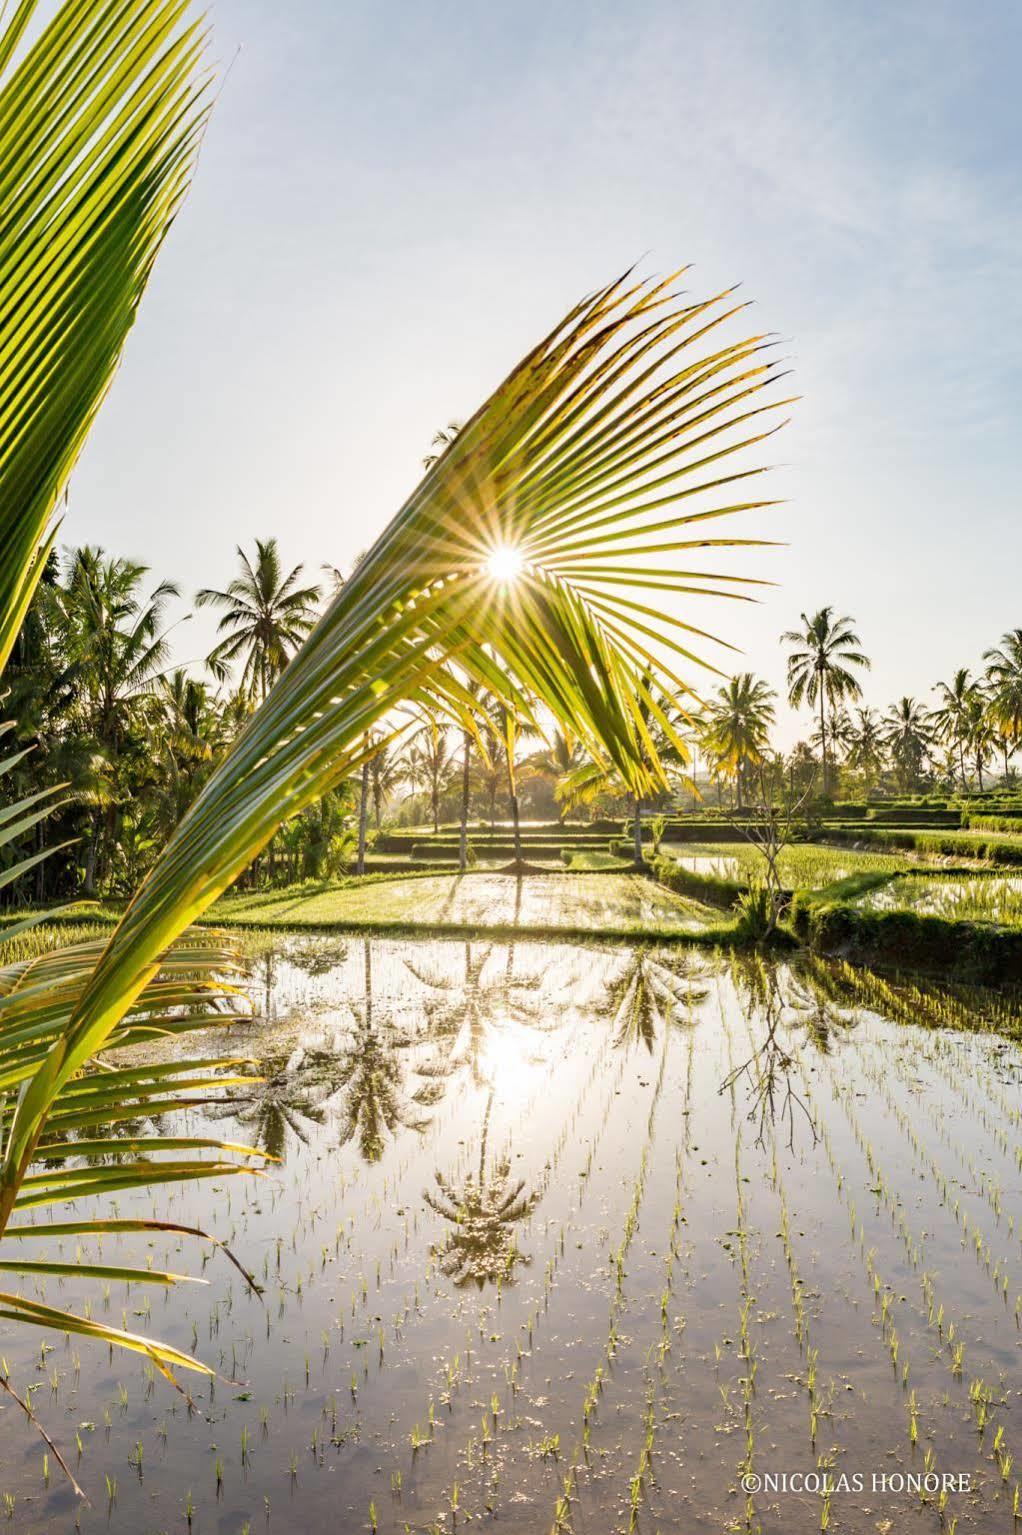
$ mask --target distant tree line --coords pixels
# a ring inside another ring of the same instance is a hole
[[[64,785],[61,809],[46,823],[36,823],[11,859],[44,845],[57,850],[0,893],[7,902],[129,892],[302,642],[343,576],[331,567],[324,582],[309,581],[301,565],[286,568],[275,538],[237,551],[237,575],[224,589],[201,589],[194,604],[218,612],[217,640],[198,675],[171,664],[169,605],[181,595],[172,582],[151,580],[147,567],[87,545],[51,556],[8,669],[1,715],[14,721],[18,762],[5,781],[9,802],[38,789]],[[1014,783],[1013,762],[1022,738],[1022,628],[1005,633],[974,672],[965,666],[935,685],[933,706],[906,695],[882,712],[863,703],[862,678],[871,665],[851,620],[824,606],[782,637],[788,649],[787,696],[793,708],[810,710],[813,729],[785,755],[771,749],[778,696],[751,672],[737,673],[699,702],[650,692],[642,724],[672,776],[670,791],[638,808],[653,812],[706,794],[739,809],[753,796],[765,761],[798,793],[809,785],[824,796],[984,790],[997,778]],[[574,741],[472,689],[472,718],[459,726],[444,710],[421,709],[366,744],[370,754],[360,772],[284,826],[247,878],[252,883],[291,883],[364,868],[367,848],[383,825],[462,825],[461,858],[467,863],[470,823],[510,821],[515,837],[523,820],[635,814],[636,805],[603,764],[588,759]]]

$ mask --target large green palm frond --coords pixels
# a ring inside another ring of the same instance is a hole
[[[157,252],[187,187],[207,103],[199,72],[203,30],[186,18],[188,0],[67,0],[16,65],[13,60],[37,1],[22,0],[0,38],[0,394],[0,671],[5,663],[52,545],[54,510],[113,374]]]
[[[689,648],[689,625],[658,607],[651,611],[601,585],[607,559],[618,573],[638,559],[637,588],[651,554],[658,557],[658,586],[687,585],[672,556],[706,545],[750,540],[705,537],[705,522],[766,502],[728,500],[727,491],[753,469],[723,473],[720,460],[766,435],[760,390],[776,376],[760,335],[705,349],[706,337],[738,308],[727,297],[693,305],[670,290],[621,280],[579,304],[518,366],[468,422],[366,555],[193,805],[130,904],[62,1034],[20,1099],[0,1168],[0,1226],[56,1094],[103,1043],[150,979],[168,945],[238,877],[282,823],[359,766],[367,734],[390,709],[449,686],[439,666],[449,659],[500,698],[535,697],[588,748],[605,756],[636,791],[663,780],[656,761],[645,766],[638,722],[640,674],[654,657]],[[516,548],[523,563],[520,579],[504,587],[491,575],[490,556],[504,545]],[[721,591],[726,576],[703,581]]]

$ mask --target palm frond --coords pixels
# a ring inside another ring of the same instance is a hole
[[[207,105],[199,70],[204,33],[187,19],[187,0],[137,0],[128,6],[107,0],[65,2],[18,64],[10,66],[35,3],[19,5],[0,38],[0,69],[9,70],[0,88],[0,312],[5,317],[0,353],[0,605],[0,671],[9,654],[54,541],[51,518],[112,376],[159,247],[186,190]]]
[[[705,466],[707,438],[714,438],[714,459],[746,446],[747,397],[775,379],[775,364],[760,360],[750,383],[745,363],[762,336],[717,348],[710,359],[686,359],[710,326],[734,312],[726,295],[708,304],[687,304],[669,288],[621,280],[580,303],[519,365],[464,427],[358,566],[194,804],[130,905],[43,1064],[18,1101],[0,1169],[0,1223],[4,1220],[56,1094],[107,1040],[155,974],[167,948],[249,864],[281,824],[353,770],[367,733],[395,705],[425,701],[440,666],[453,657],[466,674],[502,699],[513,689],[532,695],[638,793],[664,781],[658,762],[646,763],[631,701],[651,645],[678,648],[666,626],[638,621],[629,600],[610,589],[597,602],[579,587],[600,584],[561,574],[561,555],[582,573],[613,558],[645,557],[644,536],[664,524],[650,520],[670,486]],[[509,587],[494,581],[488,563],[493,551],[509,544],[521,553],[523,574]],[[672,528],[703,520],[709,513],[694,509],[670,518]],[[683,489],[713,491],[713,479]],[[736,507],[716,506],[710,514],[721,517]],[[626,551],[617,548],[623,530],[630,534]]]

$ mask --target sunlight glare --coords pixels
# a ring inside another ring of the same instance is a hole
[[[524,564],[523,556],[518,548],[507,544],[495,546],[486,562],[485,569],[493,580],[504,585],[512,584],[521,574]]]

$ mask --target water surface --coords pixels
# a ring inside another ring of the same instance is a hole
[[[191,1127],[258,1144],[279,1159],[266,1176],[157,1194],[157,1214],[216,1230],[265,1288],[258,1299],[228,1264],[183,1241],[106,1241],[104,1256],[200,1274],[209,1284],[168,1293],[62,1285],[58,1299],[157,1334],[215,1364],[223,1377],[188,1402],[132,1358],[0,1325],[0,1353],[74,1463],[94,1505],[78,1511],[83,1529],[134,1532],[445,1530],[481,1525],[505,1532],[768,1531],[941,1529],[937,1500],[903,1492],[744,1494],[742,1476],[807,1472],[969,1475],[974,1490],[948,1498],[943,1528],[1011,1531],[1016,1458],[1022,1451],[1018,1315],[1022,1314],[1022,1206],[1017,1013],[1003,1001],[933,994],[818,961],[795,970],[688,949],[307,937],[252,942],[259,1020],[191,1043],[191,1050],[252,1053],[267,1080],[259,1089],[190,1114]],[[1,1411],[0,1486],[14,1530],[71,1530],[74,1500],[11,1405]]]

